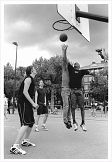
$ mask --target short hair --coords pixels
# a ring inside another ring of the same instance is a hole
[[[41,77],[41,80],[40,78],[38,82],[40,85],[40,81],[43,81],[44,84],[44,81]]]
[[[29,76],[30,76],[32,68],[34,67],[32,66],[28,66],[26,69],[26,75]]]
[[[74,67],[79,67],[80,69],[80,64],[77,62],[75,62],[74,65]]]

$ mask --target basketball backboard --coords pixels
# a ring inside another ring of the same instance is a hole
[[[81,18],[75,19],[77,18],[76,15],[76,10],[79,10],[84,12],[88,12],[88,4],[57,4],[57,10],[60,15],[65,19],[74,27],[75,27],[76,31],[77,29],[79,33],[80,31],[80,35],[81,34],[89,41],[90,41],[90,37],[89,26],[89,19],[84,18],[80,17]]]

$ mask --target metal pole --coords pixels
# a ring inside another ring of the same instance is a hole
[[[15,105],[15,97],[16,83],[16,73],[17,59],[17,54],[18,44],[15,42],[12,43],[15,45],[16,45],[16,54],[15,65],[15,69],[14,80],[13,93],[13,113],[14,115]]]
[[[99,21],[106,22],[108,23],[108,17],[94,14],[81,11],[77,10],[76,11],[76,19],[79,17],[87,18]]]

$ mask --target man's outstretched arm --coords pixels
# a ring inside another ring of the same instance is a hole
[[[63,59],[62,68],[63,70],[67,70],[68,66],[68,62],[66,54],[67,49],[68,45],[63,44],[62,47],[62,55]]]

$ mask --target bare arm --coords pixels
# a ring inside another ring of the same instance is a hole
[[[67,48],[68,46],[64,44],[62,46],[62,50],[63,62],[62,67],[63,65],[63,70],[67,70],[68,64],[68,62],[66,54]]]
[[[38,104],[35,104],[33,100],[31,98],[28,92],[31,82],[31,78],[26,78],[24,82],[24,88],[23,93],[27,99],[32,105],[34,107],[38,106],[36,105]]]
[[[35,91],[35,103],[37,104],[38,93],[39,92]]]
[[[95,73],[90,70],[81,70],[82,75],[95,75],[93,74]]]
[[[46,104],[46,94],[45,96],[45,106]]]

